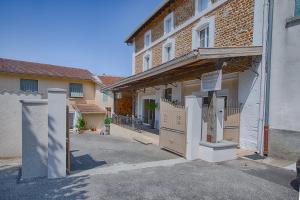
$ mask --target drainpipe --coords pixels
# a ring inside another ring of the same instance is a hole
[[[273,20],[273,14],[274,4],[274,0],[268,0],[269,2],[268,29],[267,37],[266,52],[266,84],[265,103],[265,116],[264,135],[264,143],[263,154],[267,156],[268,154],[268,150],[269,122],[269,112],[270,92],[270,86],[271,68],[271,64],[272,44],[272,40]]]

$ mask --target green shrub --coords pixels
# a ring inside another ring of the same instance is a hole
[[[78,128],[80,130],[85,129],[86,123],[84,120],[85,119],[81,116],[79,116],[77,120],[76,128]]]
[[[105,126],[106,125],[110,125],[112,122],[112,118],[108,117],[106,117],[104,121]]]

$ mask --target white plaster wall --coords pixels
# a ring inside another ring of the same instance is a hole
[[[43,177],[47,177],[48,161],[47,163],[48,157],[48,109],[47,100],[23,100],[22,103],[22,178],[26,179],[28,178]]]
[[[260,79],[262,78],[250,70],[239,73],[239,83],[238,96],[239,102],[241,106],[240,119],[240,147],[246,149],[253,150],[257,150],[259,118],[259,113],[260,91]],[[260,71],[261,64],[252,69],[257,72]]]
[[[270,128],[273,129],[300,131],[300,125],[299,121],[300,115],[300,108],[299,104],[300,100],[300,94],[299,90],[300,84],[300,26],[299,24],[291,27],[285,28],[286,20],[294,15],[294,0],[275,0],[274,7],[274,15],[273,32],[271,69],[270,96]]]
[[[41,99],[41,95],[39,94],[19,92],[20,91],[2,91],[0,94],[0,139],[0,158],[4,158],[21,157],[22,153],[22,113],[22,106],[19,100],[26,99]]]

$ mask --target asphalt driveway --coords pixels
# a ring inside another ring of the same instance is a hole
[[[131,200],[144,199],[151,200],[155,199],[174,200],[184,199],[185,200],[261,200],[298,200],[298,193],[293,182],[295,174],[290,171],[268,166],[251,161],[239,160],[231,161],[215,164],[205,162],[199,161],[188,162],[164,167],[152,167],[144,169],[139,169],[111,174],[75,176],[70,176],[66,178],[50,180],[44,179],[39,179],[24,183],[17,184],[14,175],[4,177],[0,177],[0,199],[5,200],[24,199],[22,200],[49,199],[84,199]],[[0,174],[3,172],[0,167]]]
[[[25,200],[54,199],[76,199],[139,200],[143,199],[150,200],[158,199],[169,200],[242,200],[298,200],[298,185],[295,181],[295,172],[290,171],[247,160],[241,159],[218,163],[209,163],[201,160],[187,161],[168,152],[161,150],[156,146],[142,144],[128,140],[110,136],[84,135],[72,135],[72,144],[74,160],[73,167],[77,167],[69,177],[58,179],[38,179],[17,183],[18,167],[18,162],[0,162],[0,200],[8,200],[21,199]]]
[[[140,163],[144,162],[164,160],[177,158],[178,156],[169,152],[162,150],[157,146],[152,144],[146,145],[140,143],[129,139],[117,137],[109,135],[89,134],[71,134],[71,169],[72,173],[76,173],[80,171],[85,170],[91,169],[97,167],[107,167],[113,165],[118,165],[126,163]]]

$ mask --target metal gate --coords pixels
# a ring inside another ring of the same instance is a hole
[[[226,140],[234,142],[238,144],[239,144],[240,134],[240,107],[238,106],[227,106],[229,107],[225,108],[224,119],[224,140]]]
[[[176,105],[169,101],[161,98],[160,103],[160,134],[159,143],[160,147],[166,149],[182,156],[185,156],[186,150],[186,111],[184,107],[180,105]]]

